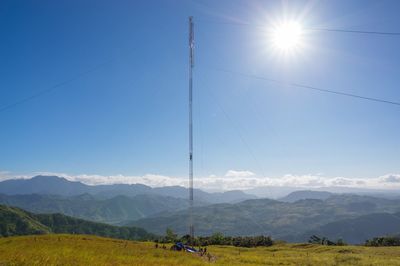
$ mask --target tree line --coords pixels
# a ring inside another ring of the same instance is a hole
[[[222,245],[234,246],[239,247],[247,247],[270,246],[274,243],[270,236],[262,236],[264,235],[256,236],[226,236],[219,232],[215,233],[210,236],[198,236],[193,239],[188,235],[180,237],[170,229],[166,229],[166,235],[156,240],[157,242],[162,243],[171,243],[182,242],[182,243],[194,246]]]
[[[377,247],[384,246],[400,246],[400,236],[387,236],[383,237],[376,237],[372,239],[366,241],[365,244],[367,246]]]

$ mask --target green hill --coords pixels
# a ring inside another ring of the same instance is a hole
[[[154,235],[150,234],[143,229],[135,227],[121,227],[88,221],[67,216],[60,214],[33,214],[14,207],[11,207],[0,205],[0,236],[11,236],[37,234],[60,233],[83,234],[89,234],[114,238],[137,240],[153,239]]]
[[[0,205],[0,236],[28,235],[33,234],[44,234],[52,232],[49,228],[36,219],[36,217],[30,213],[17,208],[10,207],[2,205]]]

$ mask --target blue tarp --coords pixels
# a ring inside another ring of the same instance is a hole
[[[188,252],[193,253],[197,252],[198,251],[194,248],[183,244],[184,243],[178,242],[175,244],[179,249],[183,249]]]

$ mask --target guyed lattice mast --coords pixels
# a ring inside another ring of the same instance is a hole
[[[192,110],[192,106],[193,92],[192,94],[193,84],[192,75],[194,64],[194,44],[193,17],[189,17],[189,204],[190,202],[189,210],[189,232],[192,243],[194,237],[193,214],[193,125]]]

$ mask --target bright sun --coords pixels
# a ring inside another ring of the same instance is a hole
[[[274,49],[278,50],[284,53],[289,53],[294,52],[299,49],[302,44],[302,39],[303,31],[301,26],[298,22],[294,21],[287,21],[273,27],[270,33],[270,40]]]

